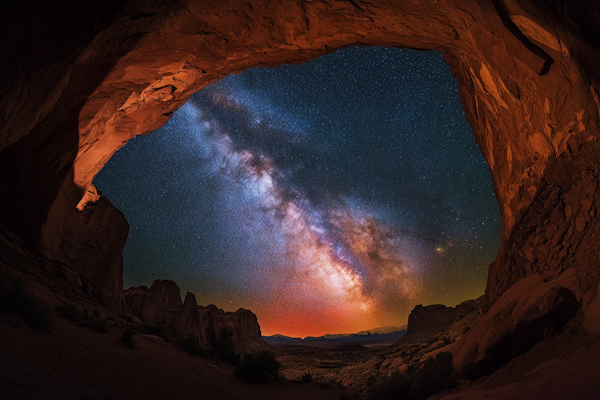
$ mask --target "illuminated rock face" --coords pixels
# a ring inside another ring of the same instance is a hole
[[[535,273],[552,280],[568,269],[573,276],[571,289],[586,313],[595,297],[599,278],[598,193],[600,74],[600,9],[596,2],[523,0],[450,0],[442,2],[406,1],[376,2],[320,0],[308,3],[300,0],[227,2],[221,0],[112,3],[85,8],[61,2],[48,11],[33,2],[14,5],[10,12],[0,13],[2,60],[0,67],[0,222],[48,255],[55,253],[74,208],[98,198],[91,180],[113,153],[134,136],[158,128],[194,92],[231,73],[257,66],[265,67],[304,62],[337,49],[356,44],[442,50],[459,86],[465,113],[490,169],[503,219],[502,244],[497,260],[490,266],[487,293],[492,304],[516,282]],[[588,328],[598,323],[588,318]]]

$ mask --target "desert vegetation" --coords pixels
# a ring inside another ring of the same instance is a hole
[[[244,356],[233,374],[240,379],[252,383],[257,383],[268,377],[273,378],[278,378],[281,365],[277,360],[274,354],[268,351],[263,351],[256,354],[249,354]]]
[[[394,400],[398,399],[415,400],[419,400],[427,398],[433,394],[443,389],[455,387],[458,383],[458,379],[452,365],[452,354],[444,352],[439,354],[434,358],[430,358],[423,363],[419,368],[412,368],[403,373],[395,371],[389,376],[381,378],[368,389],[372,400]]]

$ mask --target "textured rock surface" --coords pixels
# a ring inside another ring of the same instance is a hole
[[[60,243],[77,207],[99,197],[91,181],[107,160],[131,138],[161,126],[192,93],[225,76],[252,67],[304,62],[346,46],[361,44],[441,50],[458,83],[465,114],[490,169],[503,220],[502,244],[496,261],[490,266],[486,292],[492,306],[515,284],[525,278],[538,275],[548,280],[560,279],[569,271],[569,288],[583,307],[586,329],[597,334],[600,233],[598,224],[600,139],[600,6],[597,2],[573,0],[452,0],[435,2],[413,1],[374,2],[325,0],[308,2],[299,0],[229,2],[205,0],[102,2],[86,7],[66,1],[42,6],[42,0],[14,2],[0,14],[0,189],[0,223],[47,254],[70,254],[83,246],[73,242]],[[74,282],[81,278],[66,266],[59,272]],[[181,324],[195,326],[194,318],[181,316]],[[101,293],[114,292],[115,286],[97,287]],[[186,307],[195,310],[191,297]]]
[[[523,353],[544,337],[545,329],[558,329],[574,317],[580,305],[576,300],[575,295],[570,290],[553,282],[545,282],[541,276],[536,274],[522,280],[506,291],[482,318],[477,325],[453,346],[454,367],[461,375],[474,379],[491,372],[515,356]]]
[[[3,60],[0,66],[3,94],[0,100],[0,221],[29,242],[53,252],[75,204],[96,195],[91,180],[111,155],[131,138],[161,126],[191,93],[226,75],[254,66],[275,66],[285,62],[299,63],[352,44],[379,45],[442,50],[457,80],[466,115],[473,128],[475,138],[489,164],[503,219],[503,246],[489,274],[488,295],[492,303],[516,281],[533,273],[560,274],[556,261],[571,257],[578,279],[584,280],[581,292],[595,295],[598,277],[588,278],[592,263],[578,261],[589,242],[589,258],[597,259],[600,251],[596,234],[596,185],[585,191],[598,177],[598,121],[600,57],[599,5],[580,1],[498,0],[427,2],[298,1],[288,0],[272,3],[261,1],[235,2],[181,0],[169,2],[130,2],[86,8],[58,2],[50,11],[33,1],[12,4],[11,12],[1,14]],[[531,231],[532,224],[548,220],[543,229],[558,234],[561,219],[573,227],[561,238],[548,238],[548,261],[526,256],[539,235]]]
[[[456,308],[457,320],[467,315],[476,309],[480,309],[487,304],[487,297],[484,295],[477,299],[473,300],[467,300],[462,302],[454,307]]]
[[[407,333],[409,333],[428,328],[452,323],[456,317],[457,313],[456,308],[438,304],[436,305],[429,305],[427,306],[417,305],[411,312],[408,319]]]
[[[251,311],[239,308],[236,312],[226,312],[213,305],[205,307],[199,306],[193,293],[188,292],[182,305],[179,287],[173,281],[165,280],[156,280],[150,288],[143,286],[128,289],[124,292],[127,303],[133,314],[145,322],[154,324],[164,322],[171,331],[182,336],[191,333],[198,337],[203,344],[209,344],[218,333],[224,328],[230,329],[233,333],[234,342],[254,341],[258,340],[262,341],[260,327],[256,317]]]
[[[161,317],[164,312],[160,309],[167,308],[179,309],[182,305],[180,290],[174,281],[167,280],[155,280],[150,289],[144,286],[135,288],[131,288],[125,292],[127,305],[134,315],[144,321],[150,321]]]
[[[113,206],[106,197],[100,197],[96,202],[88,203],[84,210],[72,213],[63,231],[61,243],[54,252],[52,258],[69,267],[90,283],[96,293],[112,308],[118,310],[124,310],[123,281],[123,262],[122,253],[129,231],[129,226],[122,213]]]

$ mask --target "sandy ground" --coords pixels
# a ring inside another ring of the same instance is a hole
[[[168,342],[156,342],[135,335],[136,349],[128,349],[120,341],[123,329],[112,326],[107,334],[78,326],[60,316],[54,316],[55,326],[51,331],[35,331],[26,326],[17,316],[3,312],[0,316],[0,399],[68,399],[89,400],[136,399],[338,399],[342,391],[338,389],[321,388],[315,383],[301,385],[286,381],[270,380],[255,385],[243,383],[233,376],[233,367],[219,362],[192,357]]]
[[[340,385],[336,383],[339,373],[346,367],[356,365],[361,365],[375,356],[376,350],[371,349],[361,346],[346,346],[338,348],[332,348],[297,345],[278,345],[274,346],[277,351],[276,356],[282,365],[281,374],[286,378],[290,380],[299,380],[303,374],[310,373],[314,380],[326,384],[333,386]]]

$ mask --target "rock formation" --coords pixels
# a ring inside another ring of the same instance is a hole
[[[479,298],[474,300],[466,300],[455,306],[457,314],[456,318],[459,319],[465,316],[470,313],[474,310],[483,307],[487,303],[487,299],[485,295],[484,295]]]
[[[145,322],[153,324],[164,322],[167,328],[181,336],[185,336],[190,333],[198,337],[203,344],[209,344],[224,327],[233,332],[233,342],[242,342],[252,340],[262,340],[260,328],[256,317],[251,311],[240,308],[235,312],[226,312],[213,305],[205,307],[199,306],[193,293],[188,292],[182,305],[180,290],[175,282],[167,280],[156,280],[150,288],[143,286],[130,288],[124,292],[127,304],[133,314]]]
[[[407,329],[407,333],[432,328],[439,328],[441,329],[458,320],[477,309],[481,309],[487,302],[487,297],[484,295],[477,299],[464,301],[454,307],[450,307],[438,304],[425,306],[419,305],[415,306],[409,315]]]
[[[166,3],[127,2],[117,7],[75,8],[62,3],[53,5],[53,18],[40,15],[34,1],[13,4],[12,13],[3,13],[0,21],[7,39],[1,41],[3,59],[0,74],[5,82],[0,107],[0,222],[32,244],[52,253],[59,244],[66,223],[80,201],[80,208],[94,196],[93,177],[116,150],[134,136],[146,133],[164,124],[189,95],[223,76],[254,66],[277,66],[284,62],[299,63],[352,44],[404,47],[441,50],[457,80],[466,116],[473,128],[475,138],[489,164],[503,219],[503,244],[497,261],[491,266],[487,290],[491,303],[520,279],[544,268],[543,274],[558,274],[556,260],[537,267],[534,259],[526,256],[539,234],[532,235],[527,221],[547,222],[543,230],[557,232],[560,220],[571,222],[573,229],[551,248],[551,258],[577,264],[576,273],[583,278],[591,272],[588,262],[579,262],[587,244],[594,243],[592,254],[600,252],[595,235],[596,181],[600,151],[598,118],[600,61],[598,20],[600,13],[594,2],[488,0],[474,1],[366,3],[323,0],[308,3],[295,0],[287,0],[267,5],[258,0],[227,5],[219,1],[178,0]],[[595,296],[598,278],[581,289]],[[27,21],[19,21],[14,15],[28,15]],[[591,188],[585,197],[578,196],[584,188]]]
[[[145,286],[140,286],[136,288],[130,288],[124,292],[127,305],[132,313],[143,321],[152,321],[161,319],[167,308],[179,311],[182,305],[180,290],[174,281],[166,280],[155,280],[150,289]]]
[[[72,213],[62,233],[62,241],[53,253],[52,258],[74,270],[80,275],[79,280],[83,279],[91,284],[89,291],[95,291],[108,306],[119,311],[124,310],[123,281],[123,261],[122,254],[129,231],[129,226],[122,213],[113,206],[106,197],[101,197],[95,202],[90,204],[83,210]]]
[[[0,223],[36,250],[76,265],[104,298],[118,298],[118,260],[112,256],[124,238],[120,235],[104,235],[113,223],[105,223],[93,202],[102,202],[91,182],[112,154],[134,136],[147,133],[164,124],[192,93],[227,75],[252,67],[304,62],[349,45],[374,45],[441,50],[456,79],[467,119],[472,126],[475,139],[489,165],[503,221],[501,249],[490,267],[486,291],[492,309],[513,286],[526,278],[539,276],[571,291],[582,308],[585,330],[600,336],[598,288],[599,282],[600,227],[598,222],[600,157],[600,7],[597,2],[573,0],[450,0],[442,2],[406,1],[376,2],[319,0],[308,2],[298,0],[226,2],[210,0],[99,2],[87,7],[57,1],[48,7],[40,0],[10,3],[0,17]],[[85,249],[109,260],[109,267],[76,250]],[[486,338],[497,323],[491,322],[474,331]],[[465,342],[473,363],[482,361]],[[194,327],[195,313],[180,320]],[[191,297],[181,308],[197,309]],[[530,301],[526,295],[514,297],[518,304]],[[82,217],[84,208],[98,217]],[[94,239],[92,231],[112,242]],[[561,290],[552,299],[567,299]],[[90,227],[70,227],[73,221]]]
[[[444,306],[444,305],[437,304],[427,306],[417,305],[411,312],[408,319],[407,333],[438,326],[451,324],[455,320],[457,313],[456,308]]]
[[[503,294],[500,298],[481,319],[478,324],[456,343],[452,350],[454,357],[454,368],[459,374],[474,379],[489,373],[508,361],[513,357],[522,354],[543,338],[548,329],[556,330],[574,318],[580,306],[573,292],[554,281],[546,283],[540,275],[533,275],[520,281]]]

